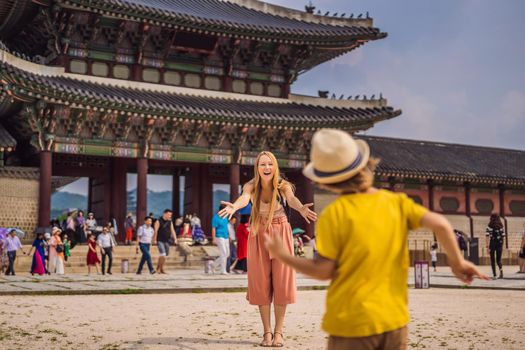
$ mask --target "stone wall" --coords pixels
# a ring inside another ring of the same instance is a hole
[[[24,179],[4,177],[0,177],[0,227],[15,227],[20,229],[27,233],[24,242],[33,237],[33,232],[37,225],[37,219],[39,187],[39,182],[35,179]]]

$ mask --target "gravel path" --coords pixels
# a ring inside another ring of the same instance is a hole
[[[190,294],[64,296],[4,296],[0,305],[0,349],[100,349],[253,349],[259,343],[261,331],[257,309],[244,301],[244,293],[196,293]],[[525,349],[525,294],[521,291],[450,289],[412,290],[410,292],[410,306],[413,320],[410,326],[409,349]],[[326,335],[319,329],[324,306],[325,291],[299,291],[298,303],[289,307],[285,324],[285,346],[289,349],[325,349]]]

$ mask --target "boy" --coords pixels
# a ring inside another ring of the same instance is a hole
[[[319,279],[332,279],[327,295],[327,310],[323,320],[323,329],[329,333],[328,349],[406,349],[409,318],[407,301],[408,259],[407,237],[408,231],[421,226],[432,229],[448,255],[448,260],[455,277],[468,284],[476,277],[487,279],[473,264],[464,260],[458,248],[451,226],[443,216],[431,212],[416,204],[405,195],[373,188],[374,170],[379,160],[371,158],[367,142],[353,139],[348,133],[338,130],[326,129],[316,132],[312,140],[311,161],[302,172],[305,176],[328,190],[341,195],[323,211],[318,220],[316,238],[318,257],[313,260],[296,258],[287,253],[279,239],[266,238],[266,246],[273,256],[303,273]]]
[[[430,253],[431,255],[431,260],[433,268],[433,271],[436,272],[437,256],[437,245],[435,242],[431,247]]]

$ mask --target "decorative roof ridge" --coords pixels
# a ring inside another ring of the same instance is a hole
[[[348,26],[373,27],[373,18],[352,18],[318,15],[304,11],[283,6],[272,4],[258,0],[217,0],[219,1],[232,3],[254,10],[267,13],[276,16],[292,18],[300,21],[312,23],[339,26],[345,27]]]
[[[0,169],[0,177],[9,178],[25,179],[32,180],[39,180],[40,169],[36,167],[9,166],[2,166]]]
[[[229,36],[237,38],[256,38],[263,41],[291,43],[304,43],[324,45],[332,45],[336,43],[346,45],[349,38],[364,40],[375,40],[385,38],[387,34],[372,26],[374,21],[370,18],[347,19],[312,14],[252,0],[246,2],[218,0],[202,0],[198,3],[192,4],[184,4],[186,11],[178,11],[174,3],[167,1],[161,1],[149,2],[145,0],[56,0],[56,5],[65,8],[73,8],[97,13],[118,18],[128,18],[134,21],[147,22],[158,25],[177,28],[205,34],[223,34],[227,31],[232,31]],[[252,20],[254,16],[263,18],[270,16],[275,19],[276,23],[270,23]],[[208,9],[212,6],[223,6],[216,9],[218,15],[214,16]],[[237,18],[231,19],[224,17],[224,13],[233,13]],[[327,36],[333,39],[326,41]],[[265,8],[271,12],[263,12]],[[301,25],[308,27],[303,29]]]
[[[436,141],[429,141],[413,139],[405,139],[392,137],[376,136],[372,135],[356,134],[356,137],[370,140],[385,141],[390,141],[399,143],[403,143],[425,145],[436,147],[457,147],[467,149],[473,149],[490,151],[507,152],[512,152],[521,154],[525,154],[525,150],[514,149],[497,147],[474,145],[451,143]]]
[[[339,108],[379,108],[388,107],[387,99],[383,98],[379,99],[357,100],[338,99],[334,99],[319,97],[305,95],[295,94],[290,94],[289,100],[294,102],[308,105],[312,105],[328,107]]]

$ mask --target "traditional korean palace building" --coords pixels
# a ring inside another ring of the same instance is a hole
[[[137,173],[136,215],[139,222],[147,213],[147,174],[171,175],[173,180],[173,208],[175,212],[199,213],[206,233],[212,214],[212,184],[230,184],[230,198],[238,197],[239,186],[252,177],[255,156],[263,149],[275,153],[286,176],[296,184],[299,197],[305,202],[314,201],[314,186],[301,175],[301,168],[307,163],[311,137],[315,130],[326,127],[336,128],[355,133],[369,129],[378,122],[398,116],[401,111],[389,106],[384,98],[339,99],[290,94],[290,87],[300,74],[371,41],[387,37],[368,16],[337,17],[314,14],[310,7],[303,12],[252,0],[7,0],[0,3],[0,226],[18,226],[28,231],[49,225],[52,190],[70,178],[89,177],[88,209],[104,222],[114,217],[121,227],[126,213],[126,173]],[[423,204],[435,210],[458,216],[463,230],[476,235],[477,216],[485,218],[491,212],[501,212],[509,225],[525,215],[525,153],[521,152],[380,138],[367,137],[375,154],[383,159],[378,176],[379,184],[397,191],[405,191]],[[179,178],[184,175],[184,209],[179,206]],[[319,192],[315,199],[319,210],[326,195]],[[305,225],[295,217],[294,224]],[[313,226],[305,227],[312,234]]]

